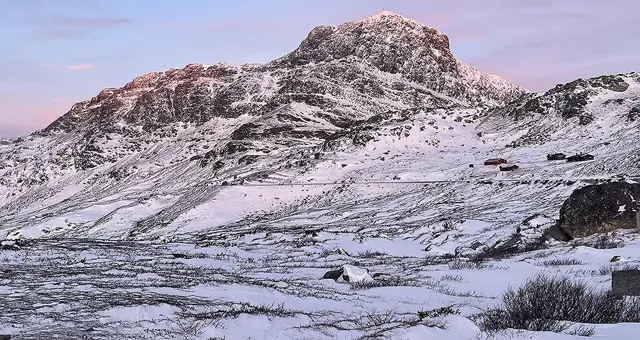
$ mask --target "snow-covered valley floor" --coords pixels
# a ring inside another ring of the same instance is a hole
[[[476,263],[433,256],[420,250],[422,245],[404,240],[359,239],[352,234],[330,235],[323,233],[301,237],[295,243],[267,244],[257,235],[232,247],[159,244],[118,241],[47,240],[35,241],[18,251],[0,251],[0,334],[12,334],[14,339],[384,339],[487,339],[474,322],[477,313],[500,304],[502,294],[507,288],[520,285],[525,279],[537,273],[559,274],[586,280],[597,288],[608,289],[611,279],[610,268],[632,265],[639,260],[640,239],[636,233],[629,231],[617,235],[625,243],[625,247],[612,249],[596,249],[589,247],[555,245],[548,249],[524,253],[507,258]],[[346,264],[366,268],[374,279],[374,284],[338,283],[330,279],[322,279],[324,273]],[[640,329],[640,324],[619,324],[615,325],[593,325],[596,339],[633,339]],[[492,335],[497,339],[579,339],[570,333],[575,326],[562,333],[541,333],[509,331]],[[459,310],[460,314],[420,319],[417,313],[448,306]],[[610,264],[610,258],[621,255],[622,261]]]

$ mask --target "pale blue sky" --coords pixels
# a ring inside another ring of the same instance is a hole
[[[221,61],[236,63],[269,61],[295,49],[313,27],[326,24],[335,25],[374,13],[385,8],[438,29],[450,37],[453,53],[459,58],[487,72],[500,75],[531,90],[540,91],[577,78],[640,70],[640,26],[636,23],[640,5],[637,0],[455,0],[232,0],[0,0],[0,41],[3,47],[0,58],[0,136],[15,137],[42,128],[69,109],[74,102],[90,98],[106,87],[120,87],[138,75],[193,63],[213,63]]]

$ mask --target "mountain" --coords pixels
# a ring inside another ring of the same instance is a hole
[[[335,27],[323,26],[313,29],[296,50],[286,56],[264,65],[249,65],[233,66],[228,64],[204,65],[191,64],[184,68],[148,74],[137,78],[120,89],[106,89],[90,100],[76,104],[69,112],[42,131],[46,135],[55,132],[67,132],[90,126],[114,126],[116,121],[142,126],[147,131],[178,122],[201,124],[215,118],[237,118],[245,115],[256,116],[268,115],[287,104],[298,103],[325,111],[319,119],[337,127],[344,127],[356,120],[391,109],[426,106],[466,106],[493,105],[506,102],[523,93],[522,89],[496,76],[489,76],[461,62],[451,54],[448,37],[433,29],[386,10],[371,16]]]
[[[486,119],[501,125],[505,123],[512,125],[513,129],[527,132],[517,141],[521,145],[548,141],[577,128],[586,130],[599,129],[620,129],[622,125],[630,124],[634,126],[640,115],[640,74],[634,73],[601,76],[589,79],[579,79],[566,84],[561,84],[543,93],[529,93],[504,106],[491,110],[490,117]],[[496,120],[494,116],[502,117],[502,121]],[[571,124],[562,124],[567,121]]]
[[[4,145],[9,144],[13,141],[8,139],[2,138],[0,138],[0,145]]]
[[[314,28],[296,50],[271,62],[259,65],[199,64],[140,76],[119,89],[105,89],[92,99],[78,103],[44,130],[0,148],[0,224],[8,237],[100,237],[134,239],[198,239],[219,242],[266,230],[272,235],[318,229],[341,233],[357,231],[363,236],[395,231],[399,225],[435,252],[453,252],[462,243],[489,243],[535,212],[555,216],[560,205],[576,187],[636,171],[636,152],[623,144],[634,140],[634,120],[628,118],[637,97],[637,74],[580,80],[540,93],[530,93],[495,76],[486,75],[454,58],[450,51],[448,38],[434,29],[385,10],[354,22]],[[544,155],[555,152],[595,152],[596,160],[582,163],[548,163]],[[512,173],[481,166],[483,159],[502,156],[521,167]],[[438,233],[440,227],[481,223],[494,232],[478,235],[461,227]],[[626,137],[617,143],[613,135]],[[361,230],[365,224],[376,228]],[[502,213],[508,203],[509,214]]]
[[[448,38],[434,29],[384,10],[372,16],[335,27],[325,26],[314,28],[296,50],[267,64],[235,66],[223,63],[211,65],[190,64],[183,68],[143,75],[120,88],[105,89],[89,100],[77,103],[66,113],[46,128],[11,145],[0,148],[2,159],[0,184],[6,193],[0,200],[0,222],[6,230],[37,225],[48,230],[62,230],[80,235],[90,234],[97,230],[133,237],[161,225],[167,225],[187,211],[219,197],[221,189],[214,184],[263,181],[280,173],[291,175],[309,170],[324,158],[317,153],[334,149],[344,137],[371,139],[364,131],[390,117],[399,115],[407,119],[420,112],[436,112],[437,116],[454,117],[468,124],[480,118],[482,109],[510,101],[526,91],[498,77],[486,75],[456,59],[450,52]],[[106,212],[97,219],[59,223],[70,211],[80,211],[103,204]],[[112,227],[111,216],[128,207],[138,206],[140,215],[118,227]]]

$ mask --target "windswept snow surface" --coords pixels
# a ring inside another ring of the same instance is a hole
[[[24,250],[0,252],[1,294],[0,334],[12,334],[17,339],[267,339],[360,339],[364,338],[421,340],[426,339],[490,339],[474,324],[476,314],[500,304],[500,295],[509,287],[518,286],[527,278],[538,273],[558,274],[585,280],[598,289],[609,288],[610,270],[638,264],[640,247],[637,233],[624,233],[617,236],[628,242],[625,248],[598,250],[584,246],[553,248],[519,255],[501,260],[466,266],[463,259],[445,260],[404,251],[408,244],[373,242],[366,251],[353,251],[347,255],[341,248],[350,248],[345,237],[339,247],[326,243],[324,235],[302,236],[273,245],[260,234],[230,247],[114,241],[37,241]],[[376,280],[357,284],[339,283],[322,277],[326,271],[345,265],[355,272],[365,267]],[[597,339],[631,339],[640,329],[638,324],[586,325],[595,329]],[[494,335],[493,339],[580,339],[569,333],[576,325],[560,334],[508,330]],[[448,306],[458,309],[461,314],[420,320],[417,313]],[[553,260],[577,259],[574,265],[552,265]],[[608,262],[616,254],[624,260],[617,263]],[[361,244],[352,233],[352,244]]]

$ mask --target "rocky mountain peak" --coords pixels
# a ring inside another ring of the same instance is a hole
[[[336,26],[320,26],[313,29],[295,51],[264,65],[194,64],[139,76],[120,88],[108,88],[89,100],[74,105],[69,112],[41,132],[43,134],[59,131],[85,130],[89,126],[104,130],[115,131],[130,127],[134,130],[154,131],[174,123],[203,124],[214,118],[234,119],[242,116],[261,117],[278,116],[282,110],[293,110],[292,102],[303,103],[312,111],[316,122],[325,121],[332,127],[342,127],[386,110],[413,107],[490,106],[508,102],[525,91],[501,78],[487,75],[463,63],[454,57],[450,50],[448,37],[434,29],[389,11],[384,10],[370,16]],[[290,112],[290,116],[295,117],[299,112]]]
[[[424,61],[448,61],[454,59],[449,47],[449,40],[447,36],[430,27],[426,26],[395,13],[384,10],[373,15],[356,20],[344,23],[338,26],[319,26],[313,29],[299,47],[287,57],[287,61],[298,65],[313,62],[318,62],[355,57],[365,59],[385,72],[398,73],[403,71],[400,64],[406,64],[416,56]],[[443,71],[452,71],[446,67],[445,62]],[[451,68],[454,63],[448,63]]]
[[[528,93],[508,104],[488,111],[488,118],[478,127],[487,130],[503,130],[507,125],[513,132],[518,131],[520,136],[507,145],[514,146],[537,145],[554,140],[565,140],[566,136],[580,134],[589,135],[594,131],[633,131],[640,120],[640,76],[635,72],[626,74],[606,75],[590,78],[581,78],[564,84],[560,84],[544,92],[538,93]],[[597,138],[604,138],[602,134]]]
[[[368,65],[378,70],[425,86],[431,90],[459,100],[468,105],[486,104],[488,99],[493,104],[507,101],[527,91],[499,77],[485,74],[455,58],[450,49],[449,37],[433,28],[389,11],[384,10],[375,14],[336,26],[319,26],[313,29],[295,51],[274,62],[276,65],[295,68],[313,64],[351,62]]]
[[[169,85],[171,82],[197,79],[201,77],[214,78],[221,78],[227,76],[236,74],[238,71],[238,67],[227,63],[219,63],[211,65],[192,63],[182,68],[172,68],[163,72],[153,72],[136,77],[122,88],[125,90],[131,90],[163,86]]]
[[[353,21],[346,23],[348,24],[368,26],[381,26],[385,25],[397,28],[410,27],[426,27],[426,26],[415,20],[406,17],[394,12],[384,9],[374,14],[369,15]]]
[[[374,22],[388,20],[395,20],[414,21],[401,15],[391,11],[384,9],[382,10],[374,14],[366,16],[354,22]]]

